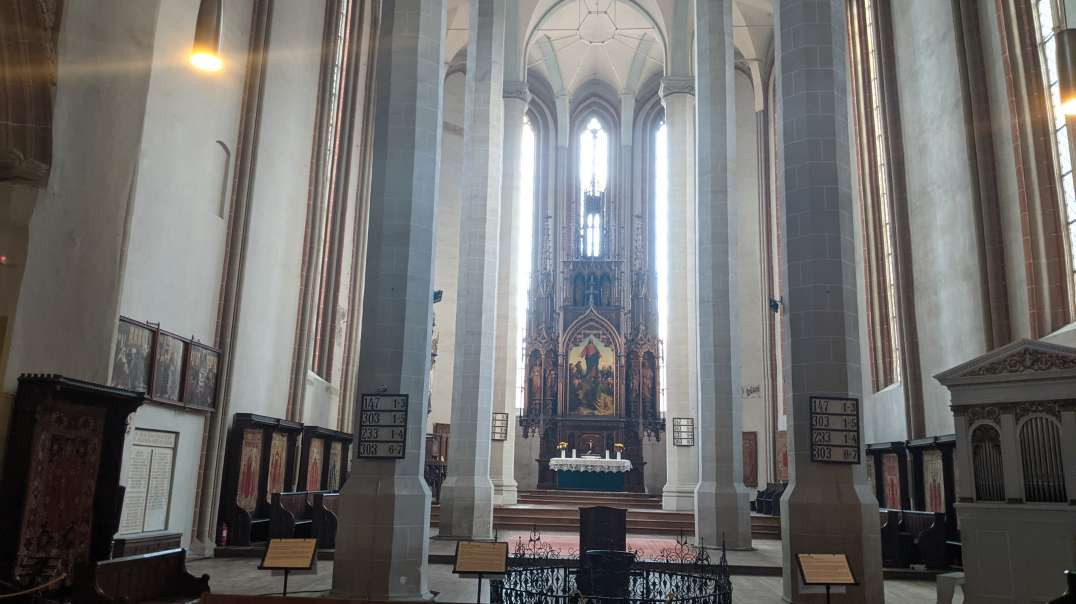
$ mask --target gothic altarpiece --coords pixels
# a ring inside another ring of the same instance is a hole
[[[623,457],[633,463],[624,485],[627,491],[644,492],[643,439],[659,439],[665,424],[659,412],[661,342],[658,338],[653,245],[653,205],[642,204],[647,210],[633,214],[628,196],[630,178],[614,169],[612,125],[587,114],[573,138],[571,179],[571,194],[536,208],[539,221],[534,243],[534,262],[525,344],[525,409],[520,419],[524,438],[539,437],[538,488],[555,488],[555,473],[548,468],[548,459],[560,455],[557,445],[562,441],[579,454],[612,452],[617,443],[624,445]]]

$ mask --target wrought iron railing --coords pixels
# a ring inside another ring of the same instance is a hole
[[[677,540],[676,547],[663,550],[658,561],[638,561],[634,552],[587,552],[580,561],[573,552],[561,552],[542,542],[540,534],[535,529],[526,543],[521,537],[517,543],[505,578],[491,582],[491,602],[501,604],[645,604],[670,602],[688,604],[732,604],[732,586],[723,545],[720,561],[713,565],[706,549],[693,547],[683,539]]]

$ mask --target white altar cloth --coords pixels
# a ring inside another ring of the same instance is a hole
[[[610,472],[615,473],[628,472],[632,470],[632,465],[630,460],[624,459],[584,458],[565,458],[555,457],[550,459],[549,464],[549,468],[554,471]]]

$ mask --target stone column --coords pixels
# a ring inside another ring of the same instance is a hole
[[[425,421],[430,357],[434,220],[440,161],[442,70],[445,9],[443,0],[416,0],[382,3],[376,81],[393,83],[376,88],[369,222],[361,338],[357,380],[361,392],[384,391],[409,395],[406,458],[399,460],[355,459],[341,497],[332,592],[341,597],[378,601],[431,599],[427,581],[430,492],[424,480]]]
[[[780,243],[787,263],[781,270],[786,310],[782,332],[787,353],[786,406],[789,411],[788,441],[790,480],[781,502],[784,578],[783,597],[790,602],[824,602],[824,593],[802,586],[795,555],[803,553],[845,553],[860,585],[849,587],[838,602],[884,602],[877,503],[868,485],[865,464],[812,463],[809,420],[811,395],[861,397],[861,380],[853,206],[850,167],[845,0],[781,0],[775,11],[776,56],[779,70],[777,88],[777,154],[783,168],[778,174],[782,202]]]
[[[504,89],[504,152],[501,208],[496,325],[496,360],[494,378],[494,410],[508,414],[508,440],[492,442],[490,473],[494,488],[495,504],[517,504],[517,484],[514,477],[516,398],[519,392],[518,373],[522,352],[518,338],[521,320],[517,303],[521,281],[518,264],[522,217],[519,206],[521,193],[520,169],[523,123],[529,103],[530,96],[526,82],[505,82]]]
[[[668,510],[695,511],[695,491],[698,481],[699,439],[696,431],[696,447],[674,446],[672,436],[673,418],[697,418],[698,403],[697,278],[696,264],[695,157],[695,115],[694,78],[689,76],[669,76],[662,79],[661,92],[665,113],[668,162],[668,315],[667,326],[669,334],[676,334],[676,344],[665,343],[667,426],[667,481],[662,492],[662,508]]]
[[[504,18],[505,0],[472,0],[469,4],[469,32],[465,102],[463,187],[460,228],[460,255],[456,320],[450,443],[447,475],[441,491],[440,537],[468,539],[492,539],[493,486],[490,476],[491,434],[490,430],[493,405],[496,317],[504,113],[503,88]]]
[[[696,492],[695,537],[702,544],[716,546],[723,540],[730,548],[742,549],[751,547],[750,497],[742,478],[742,404],[739,391],[739,326],[733,287],[735,281],[736,223],[731,194],[736,140],[734,62],[732,22],[732,0],[712,0],[696,3],[697,200],[699,396],[698,434],[699,482]]]

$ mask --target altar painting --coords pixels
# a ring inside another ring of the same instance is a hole
[[[568,357],[568,413],[589,416],[613,416],[615,412],[615,366],[616,356],[612,348],[594,336],[587,336],[576,343],[570,350]]]

